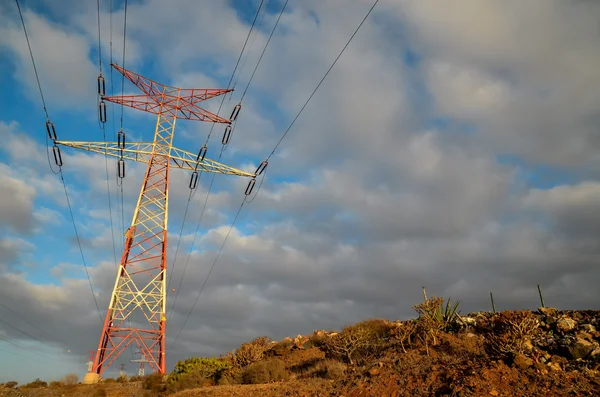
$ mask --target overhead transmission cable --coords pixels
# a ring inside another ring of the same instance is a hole
[[[100,108],[100,102],[103,98],[105,94],[105,80],[102,71],[102,57],[101,34],[100,7],[100,0],[97,0],[98,49],[99,70],[98,83],[98,105]],[[112,204],[109,179],[108,158],[105,151],[104,155],[105,163],[106,183],[108,203],[110,224],[110,228],[112,240],[113,254],[113,258],[115,269],[118,270],[116,250],[116,244],[115,240],[113,219]],[[106,142],[106,134],[105,123],[99,120],[100,127],[102,131],[104,144]]]
[[[167,290],[170,290],[171,281],[173,276],[184,227],[192,197],[194,196],[195,191],[190,181],[190,191],[184,214],[182,225],[180,230],[173,261],[171,269],[171,277],[168,278]],[[254,28],[258,16],[263,6],[264,0],[261,0],[246,38],[235,65],[234,69],[227,85],[227,89],[229,89],[247,45],[250,36]],[[213,123],[210,130],[203,147],[200,149],[200,153],[206,153],[209,139],[216,123]],[[180,281],[169,315],[169,320],[178,296],[178,293],[181,282]],[[218,116],[220,112],[226,96],[225,94],[222,98],[221,103],[216,114]],[[203,173],[201,169],[197,182],[198,182],[202,176]],[[196,165],[194,171],[196,173],[199,165]],[[202,157],[199,154],[198,158]]]
[[[55,161],[59,168],[58,174],[60,174],[60,178],[64,189],[66,199],[74,230],[82,261],[98,314],[102,323],[102,320],[96,296],[91,280],[81,244],[68,194],[68,193],[62,170],[62,159],[59,147],[54,144],[53,151],[55,157]],[[56,134],[54,126],[49,117],[35,62],[33,53],[27,33],[21,9],[18,0],[15,0],[17,5],[18,10],[22,24],[30,54],[37,83],[42,101],[44,111],[46,115],[46,128],[49,136],[50,134],[55,142],[56,138]],[[51,168],[52,172],[55,171]]]
[[[126,52],[126,43],[127,21],[127,16],[128,2],[129,1],[125,0],[124,5],[124,21],[123,38],[122,61],[122,67],[125,68]],[[120,189],[121,207],[121,213],[122,233],[125,234],[124,204],[123,182],[120,174],[119,173],[120,184],[119,182]],[[124,106],[121,106],[120,127],[120,132],[124,134],[123,128]],[[125,76],[126,75],[122,74],[121,85],[121,100],[123,100],[124,92],[124,86]],[[119,162],[124,165],[122,154]],[[124,246],[125,242],[123,242],[123,248]],[[111,66],[111,72],[112,70],[112,64]]]
[[[208,280],[214,268],[227,239],[246,201],[246,197],[245,196],[236,214],[222,245],[210,269],[191,309],[186,317],[173,345],[175,345],[184,329],[189,319]],[[210,193],[216,176],[213,173],[211,180],[195,233],[187,257],[183,273],[180,280],[178,290],[180,289],[193,249],[203,215],[205,211]],[[263,56],[265,52],[284,12],[288,2],[288,0],[286,0],[272,29],[268,39],[264,47],[260,57],[244,92],[245,95]],[[226,145],[223,145],[217,161],[220,161]]]
[[[379,1],[380,0],[375,0],[375,1],[365,16],[333,62],[315,88],[291,123],[277,143],[274,148],[265,161],[267,162],[274,153],[281,143],[283,139],[291,129],[295,122],[301,114],[323,82],[360,29]],[[173,345],[176,344],[188,320],[191,315],[208,280],[214,268],[228,238],[233,228],[246,201],[247,197],[244,198],[234,218],[222,244],[205,279],[191,308],[185,320],[183,325],[178,334]],[[264,161],[261,165],[266,163]]]

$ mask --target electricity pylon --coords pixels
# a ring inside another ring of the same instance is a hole
[[[124,177],[125,169],[124,159],[147,163],[147,169],[130,226],[125,233],[125,245],[92,368],[92,372],[100,376],[133,341],[154,372],[166,374],[166,268],[169,171],[171,167],[193,170],[190,187],[194,187],[199,176],[196,170],[254,178],[255,174],[245,172],[205,158],[206,146],[197,155],[172,146],[177,118],[182,119],[228,124],[226,130],[231,131],[231,121],[218,116],[198,106],[199,102],[233,91],[228,89],[182,89],[161,84],[115,65],[111,65],[142,91],[145,95],[104,97],[104,81],[99,77],[99,93],[103,96],[100,105],[100,120],[106,122],[106,107],[104,100],[152,113],[158,114],[153,142],[131,143],[125,142],[124,132],[119,130],[117,142],[88,142],[54,141],[57,144],[119,158],[118,163],[119,177]]]

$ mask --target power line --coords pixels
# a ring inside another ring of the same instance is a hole
[[[254,27],[256,20],[261,9],[263,4],[264,0],[261,0],[250,29],[247,36],[237,61],[230,79],[227,85],[228,90],[233,79],[241,58],[251,33]],[[213,130],[216,123],[213,123],[210,130],[205,142],[205,146],[207,145]],[[226,94],[222,98],[222,99],[216,114],[218,116],[221,110],[223,104],[225,100]]]
[[[211,180],[204,203],[201,212],[191,245],[186,260],[183,273],[180,279],[179,284],[177,288],[172,308],[169,315],[169,320],[172,315],[173,310],[178,297],[179,292],[186,272],[196,239],[198,232],[207,204],[212,188],[216,175],[213,174]],[[288,0],[286,0],[279,14],[277,21],[272,29],[268,40],[255,67],[251,77],[248,83],[244,92],[244,96],[247,91],[251,81],[253,77],[268,46],[281,17],[287,5]],[[262,6],[262,1],[255,17],[247,38],[246,43],[251,33],[257,17],[260,10],[260,6]],[[225,149],[225,145],[222,145],[221,151],[219,157],[217,161],[220,161]],[[191,311],[186,318],[183,326],[180,332],[180,335],[191,314]],[[235,68],[228,85],[228,88],[233,78],[235,73]],[[208,275],[209,277],[212,270],[214,264],[210,271]],[[220,105],[222,105],[225,98],[224,97]],[[243,201],[246,202],[246,196]],[[205,284],[208,279],[208,276],[205,282]],[[240,58],[242,55],[240,53]],[[219,107],[220,112],[221,107]],[[239,64],[239,57],[238,62]],[[262,186],[262,179],[261,184]],[[245,49],[245,43],[244,46]],[[237,69],[237,63],[236,66]],[[237,220],[237,214],[236,217]]]
[[[259,66],[264,54],[277,27],[288,2],[288,0],[286,0],[277,19],[275,24],[272,29],[268,39],[259,58],[250,78],[243,93],[242,98],[242,100],[245,96],[252,80],[253,80],[255,74]]]
[[[263,6],[264,0],[261,0],[246,38],[235,65],[234,69],[227,85],[227,90],[230,87],[241,59],[243,55],[259,14]],[[181,238],[192,196],[194,195],[192,190],[189,195],[181,228],[171,269],[171,276],[169,279],[167,287],[168,291],[173,277],[176,264],[176,260],[181,242]],[[204,145],[206,148],[215,125],[215,123],[213,123],[210,130]],[[176,294],[169,315],[169,320],[173,309],[178,297],[179,291],[179,287],[177,287]],[[218,116],[225,100],[226,94],[222,98],[221,103],[216,114]],[[185,274],[185,269],[187,269],[187,264],[189,260],[189,254],[188,256],[185,268],[180,281],[179,286],[181,286],[182,280]],[[201,213],[203,214],[210,192],[209,188],[205,203]],[[201,215],[199,219],[197,228],[196,229],[196,234],[200,224],[202,219],[202,215]],[[211,183],[211,187],[215,177],[214,174]],[[202,177],[202,171],[199,176]],[[223,147],[221,153],[223,152]]]
[[[180,336],[200,297],[216,264],[219,257],[230,234],[239,215],[245,203],[245,197],[238,209],[229,229],[217,254],[202,285],[196,298],[185,320],[183,325],[180,330],[173,344],[174,345],[176,344]]]
[[[377,4],[380,0],[376,0],[371,7],[350,38],[340,52],[336,58],[323,77],[317,85],[309,97],[300,110],[284,133],[275,146],[273,150],[267,158],[267,160],[274,154],[276,150],[295,123],[298,118],[328,75],[335,65],[350,43]]]
[[[113,219],[109,178],[108,163],[108,156],[105,155],[105,163],[106,183],[108,203],[111,235],[113,250],[113,258],[115,269],[118,270],[117,261]],[[98,83],[99,95],[99,101],[102,100],[102,96],[104,95],[104,78],[102,74],[102,58],[101,35],[100,5],[100,0],[97,0],[97,14],[98,36],[99,71]],[[105,123],[101,122],[99,123],[103,134],[103,139],[106,143],[106,134]],[[113,108],[113,118],[114,116],[114,106]],[[114,126],[114,119],[113,124]]]
[[[122,62],[122,67],[125,68],[126,43],[127,18],[127,8],[128,2],[129,1],[125,0],[124,7],[124,28],[123,39]],[[124,108],[122,105],[121,110],[121,116],[120,120],[121,124],[121,130],[123,127],[123,120]],[[124,86],[125,74],[123,74],[122,77],[122,89],[121,96],[123,99],[124,91]]]
[[[73,213],[68,194],[66,185],[62,171],[61,170],[60,176],[63,186],[68,206],[69,211],[73,225],[76,239],[79,249],[81,257],[90,288],[91,289],[94,301],[101,323],[102,323],[102,317],[96,297],[96,296],[91,280],[88,269],[83,252]]]
[[[61,165],[59,163],[59,170],[60,178],[62,182],[70,213],[80,253],[85,270],[95,303],[101,322],[102,320],[99,308],[87,267],[76,226],[68,194],[66,185],[62,171]],[[20,6],[18,0],[15,0],[17,5],[18,10],[27,42],[38,85],[47,122],[49,121],[49,117],[44,98],[39,77],[35,63],[33,52],[30,44]],[[46,143],[48,138],[46,136]]]
[[[18,0],[15,0],[18,10],[22,24],[26,39],[29,50],[30,55],[38,86],[43,106],[44,111],[46,115],[46,119],[49,120],[49,117],[45,101],[43,94],[39,77],[34,59],[32,50],[25,25],[19,2]]]
[[[306,106],[310,101],[318,89],[337,62],[352,40],[360,29],[379,1],[380,0],[376,0],[369,10],[352,35],[316,87],[284,133],[269,156],[268,156],[266,162],[271,157],[302,112]],[[236,214],[230,227],[213,263],[191,308],[185,320],[183,325],[178,334],[173,345],[176,344],[188,320],[191,315],[206,284],[213,270],[227,240],[243,207],[246,202],[247,197],[244,198]],[[255,199],[256,195],[250,201],[250,202]],[[262,185],[262,180],[259,187]]]

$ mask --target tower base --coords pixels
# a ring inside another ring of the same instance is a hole
[[[82,384],[96,384],[98,383],[100,378],[99,374],[98,374],[94,372],[87,372],[84,377],[82,381]]]

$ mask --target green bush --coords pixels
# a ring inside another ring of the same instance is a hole
[[[270,359],[268,360],[254,363],[245,368],[242,374],[242,382],[245,384],[260,384],[281,381],[289,379],[289,374],[283,361],[278,359]]]
[[[179,361],[173,371],[169,376],[167,382],[169,392],[175,392],[181,390],[202,386],[206,384],[208,379],[211,383],[217,383],[225,372],[231,369],[231,364],[222,358],[209,358],[193,357],[183,361]]]

